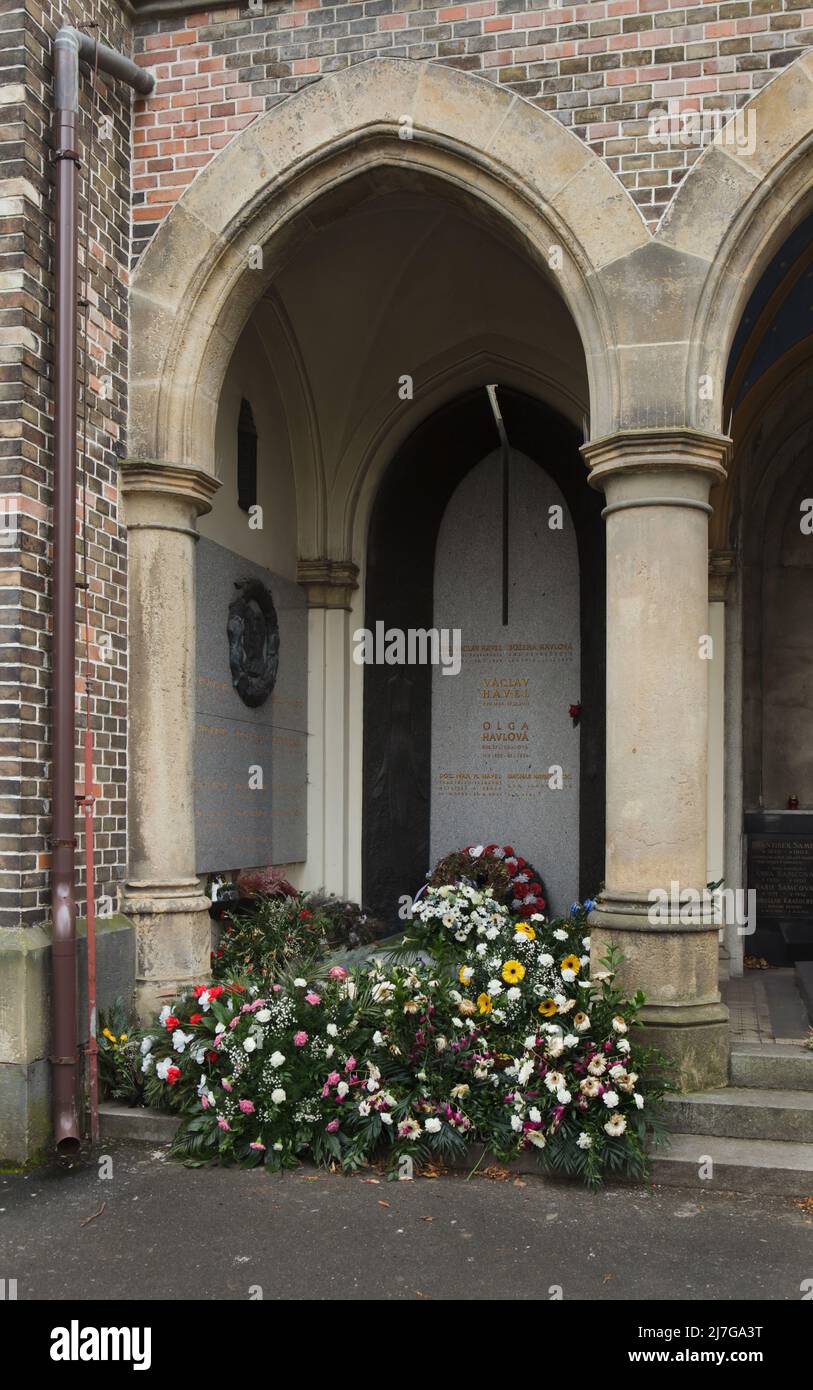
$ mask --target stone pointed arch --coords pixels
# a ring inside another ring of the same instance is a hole
[[[589,147],[546,113],[484,79],[425,62],[376,58],[319,81],[277,106],[245,129],[200,173],[160,227],[134,274],[132,289],[132,348],[129,455],[212,470],[214,429],[221,381],[239,333],[282,257],[321,220],[320,196],[330,191],[334,197],[360,173],[374,169],[406,171],[424,179],[444,182],[444,196],[477,203],[482,214],[521,243],[556,283],[577,323],[587,359],[594,431],[610,428],[618,407],[611,311],[598,272],[651,240],[630,195]],[[563,267],[554,273],[548,266],[551,246],[563,248]],[[258,253],[263,248],[263,268],[250,268]]]
[[[733,117],[715,141],[707,146],[680,186],[656,233],[655,242],[694,259],[703,285],[696,301],[687,370],[686,393],[687,421],[701,429],[718,430],[726,424],[722,419],[723,386],[730,349],[742,312],[767,262],[797,224],[809,213],[813,202],[813,52],[808,52],[782,71]],[[696,383],[701,375],[709,375],[717,386],[712,400],[700,400]]]

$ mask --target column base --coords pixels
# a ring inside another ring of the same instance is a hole
[[[195,878],[162,883],[134,880],[125,885],[122,907],[136,929],[136,971],[135,1004],[137,1016],[142,1023],[150,1023],[161,1007],[179,993],[197,983],[204,983],[211,974],[212,923],[208,913],[210,901],[201,891],[199,881]]]
[[[641,1042],[659,1048],[674,1065],[673,1081],[684,1092],[728,1085],[730,1044],[728,1010],[721,1000],[718,985],[718,926],[704,921],[682,922],[675,920],[654,925],[647,918],[650,902],[634,894],[623,899],[603,894],[590,916],[592,970],[598,970],[610,946],[620,949],[624,958],[617,975],[620,986],[629,996],[641,989],[647,1000],[639,1015]]]

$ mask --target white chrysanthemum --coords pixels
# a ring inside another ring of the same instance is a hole
[[[571,1092],[566,1087],[562,1087],[557,1092],[557,1099],[560,1104],[565,1105],[569,1104],[571,1100]]]
[[[332,1037],[336,1037],[338,1034],[338,1026],[334,1023],[328,1023],[326,1026],[326,1032],[328,1036]]]
[[[609,1108],[613,1108],[617,1106],[619,1102],[619,1098],[618,1093],[612,1090],[606,1090],[602,1096],[603,1103]]]
[[[625,1020],[619,1015],[615,1015],[612,1021],[612,1025],[615,1032],[622,1034],[626,1033],[628,1030],[628,1026]]]
[[[578,1135],[577,1142],[578,1147],[584,1149],[589,1149],[592,1145],[592,1137],[587,1132],[583,1131]]]
[[[537,1123],[541,1122],[541,1113],[537,1107],[531,1107],[528,1112],[529,1118],[532,1122]]]
[[[424,1128],[427,1133],[436,1133],[440,1131],[442,1127],[442,1120],[435,1116],[426,1119],[424,1123]]]
[[[268,1008],[264,1008],[257,1011],[255,1015],[258,1022],[262,1024],[269,1022],[271,1018],[271,1012]]]
[[[281,1087],[276,1087],[271,1094],[271,1099],[274,1104],[280,1104],[286,1100],[287,1096],[285,1089]]]
[[[626,1119],[621,1114],[616,1112],[611,1117],[604,1125],[604,1129],[607,1134],[612,1137],[618,1137],[626,1131],[627,1125]]]
[[[568,939],[568,933],[561,929],[554,929],[553,935],[557,940],[564,941]]]
[[[523,1122],[521,1117],[517,1114],[513,1114],[510,1120],[511,1128],[516,1132],[520,1132],[522,1129]]]

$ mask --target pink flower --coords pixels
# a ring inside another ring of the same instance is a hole
[[[275,984],[271,987],[274,993],[278,993],[281,991],[281,987],[279,984]]]
[[[249,1144],[250,1149],[257,1151],[265,1151],[266,1145],[259,1141],[254,1141]]]
[[[351,1072],[356,1069],[357,1063],[356,1058],[352,1056],[347,1059],[345,1066],[345,1072]]]
[[[218,1121],[218,1126],[222,1129],[220,1130],[228,1131],[230,1128],[228,1121],[222,1117]]]
[[[204,1110],[208,1109],[209,1103],[207,1097],[203,1094],[200,1099],[201,1099],[201,1105]]]
[[[346,968],[342,966],[333,966],[328,973],[330,978],[337,979],[344,979],[348,977],[348,972]]]
[[[240,1015],[238,1014],[231,1019],[229,1026],[231,1030],[235,1029],[238,1025],[240,1021]]]
[[[340,1126],[340,1123],[338,1119],[334,1119],[328,1123],[327,1127],[327,1132],[334,1133],[338,1131]]]
[[[222,1087],[227,1093],[231,1093],[233,1088],[231,1084],[228,1080],[224,1079],[221,1082]]]
[[[304,1047],[308,1041],[308,1035],[306,1031],[300,1029],[294,1036],[293,1041],[295,1046],[299,1048]]]
[[[242,1113],[246,1115],[252,1115],[255,1111],[255,1106],[250,1100],[242,1099],[239,1102],[239,1107]]]
[[[321,1001],[320,996],[316,993],[311,991],[306,994],[305,1001],[312,1005],[318,1005]]]
[[[327,1079],[327,1086],[333,1086],[337,1085],[341,1078],[339,1072],[335,1071],[330,1073]]]

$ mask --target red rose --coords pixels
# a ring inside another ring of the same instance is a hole
[[[165,1021],[165,1025],[168,1032],[171,1032],[180,1027],[180,1020],[175,1016],[170,1014]]]
[[[518,869],[521,870],[525,868],[527,862],[522,856],[517,856],[516,859]]]
[[[515,852],[512,846],[506,845],[503,849],[505,856],[513,859]]]
[[[541,884],[537,882],[532,882],[529,886],[529,891],[536,896],[538,896],[541,894],[542,890]]]
[[[176,1083],[181,1078],[181,1072],[179,1068],[175,1066],[172,1066],[168,1069],[166,1078],[167,1084],[172,1085]]]
[[[206,1054],[206,1059],[211,1063],[218,1061],[218,1055],[217,1051],[213,1050],[209,1050]]]
[[[310,919],[313,915],[311,911],[307,909],[303,909],[299,914],[299,919],[304,921]]]
[[[203,1015],[200,1013],[196,1013],[191,1015],[189,1021],[190,1025],[195,1025],[201,1023],[203,1020]]]

